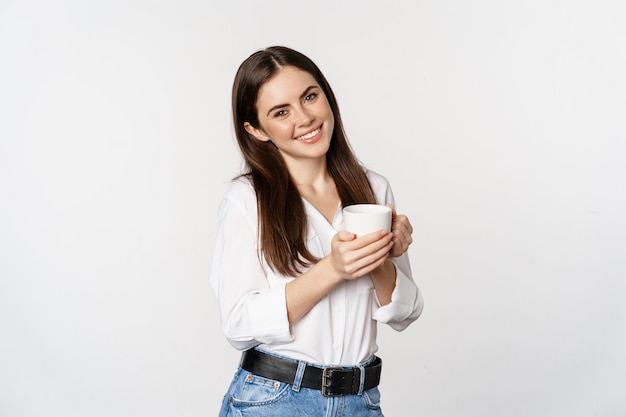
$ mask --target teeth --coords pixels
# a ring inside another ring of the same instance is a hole
[[[319,133],[320,129],[317,129],[305,135],[298,137],[297,140],[307,140],[313,137]]]

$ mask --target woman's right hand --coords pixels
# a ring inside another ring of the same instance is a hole
[[[369,273],[382,264],[388,258],[390,250],[393,245],[393,233],[382,231],[376,232],[357,238],[355,234],[345,231],[341,231],[334,236],[331,242],[331,253],[325,257],[302,275],[286,284],[286,300],[289,323],[294,324],[307,314],[309,310],[331,291],[336,286],[345,280],[359,278]]]
[[[357,279],[369,273],[380,265],[386,260],[393,245],[393,234],[382,230],[377,232],[372,233],[358,237],[353,233],[346,231],[341,231],[334,236],[331,242],[331,252],[329,258],[332,268],[344,279]]]

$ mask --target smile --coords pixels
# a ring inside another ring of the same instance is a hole
[[[318,134],[320,133],[321,128],[318,128],[304,135],[297,137],[296,140],[303,141],[309,140],[310,139],[314,137]]]

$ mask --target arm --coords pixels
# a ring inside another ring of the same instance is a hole
[[[252,187],[242,182],[234,182],[219,207],[219,224],[210,274],[210,284],[218,299],[223,331],[229,342],[236,348],[241,350],[249,348],[261,343],[285,343],[291,340],[290,329],[285,306],[285,285],[288,279],[273,276],[270,270],[261,264],[257,246],[256,200]]]
[[[219,228],[212,263],[210,283],[218,298],[224,333],[231,344],[238,349],[246,349],[261,343],[286,343],[292,340],[290,325],[298,321],[333,288],[346,279],[354,279],[364,276],[384,262],[392,244],[390,234],[359,239],[349,232],[340,232],[332,239],[332,254],[325,257],[296,279],[276,275],[262,262],[257,246],[257,234],[256,203],[253,190],[242,190],[240,182],[234,192],[230,191],[222,202],[219,212]]]
[[[394,245],[390,253],[390,257],[383,266],[390,269],[379,268],[371,273],[372,280],[380,306],[374,315],[374,319],[388,324],[397,331],[403,330],[420,316],[423,309],[423,299],[421,293],[413,280],[407,250],[412,240],[410,235],[412,228],[405,216],[396,216],[394,211],[394,220],[392,226],[394,238]]]
[[[381,269],[372,272],[371,276],[378,299],[373,318],[382,323],[386,323],[396,330],[401,331],[420,316],[423,309],[423,300],[422,295],[413,279],[407,250],[412,241],[412,235],[413,229],[406,215],[397,215],[394,209],[393,214],[392,229],[394,244],[389,256],[389,260],[385,264],[385,270]],[[394,206],[395,200],[390,185],[385,178],[369,170],[368,176],[374,192],[379,203]],[[394,272],[390,267],[390,263],[394,268]]]
[[[384,232],[371,234],[359,239],[352,232],[339,232],[331,241],[332,252],[317,263],[301,276],[286,285],[286,300],[289,322],[293,324],[303,317],[308,311],[324,297],[337,285],[346,279],[358,279],[378,268],[385,262],[392,245],[392,234]]]
[[[379,301],[381,305],[386,305],[390,303],[393,290],[395,289],[397,275],[395,266],[390,258],[371,272],[371,278]],[[392,204],[388,204],[392,209],[392,229],[393,246],[389,254],[390,257],[398,257],[405,253],[412,242],[411,236],[413,229],[406,215],[397,215],[395,209]]]

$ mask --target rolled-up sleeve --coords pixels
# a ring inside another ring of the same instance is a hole
[[[219,206],[219,226],[212,261],[210,276],[210,284],[218,299],[223,331],[227,339],[236,349],[244,350],[262,343],[267,344],[288,342],[292,340],[286,306],[285,290],[286,280],[276,285],[270,285],[267,274],[260,261],[260,256],[258,252],[257,237],[256,207],[253,192],[244,182],[234,182]]]
[[[399,257],[392,259],[396,270],[396,284],[391,296],[391,302],[383,306],[379,306],[374,313],[373,318],[379,322],[387,324],[395,330],[402,331],[420,316],[423,309],[423,299],[420,291],[412,278],[410,267],[406,253]]]
[[[379,322],[388,324],[389,326],[398,331],[402,331],[421,315],[424,303],[422,295],[413,278],[409,260],[408,253],[404,252],[400,257],[392,258],[396,271],[396,280],[395,287],[391,296],[391,302],[383,306],[377,303],[376,309],[372,317]],[[395,207],[395,199],[391,187],[386,179],[378,174],[368,170],[367,174],[377,199],[380,204],[393,204]]]

